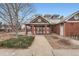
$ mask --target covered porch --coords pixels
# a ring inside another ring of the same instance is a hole
[[[26,34],[28,34],[39,35],[43,35],[46,34],[44,35],[49,34],[51,33],[51,25],[47,23],[39,23],[41,24],[37,23],[28,23],[30,24],[26,24]]]

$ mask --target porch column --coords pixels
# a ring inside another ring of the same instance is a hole
[[[47,34],[47,25],[45,25],[45,34]]]
[[[44,29],[43,31],[43,25],[42,28],[42,34],[45,34],[43,33]]]
[[[28,30],[27,32],[27,25],[25,25],[25,30],[27,35]]]
[[[32,34],[34,34],[34,25],[32,25]]]

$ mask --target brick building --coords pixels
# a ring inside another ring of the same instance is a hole
[[[53,30],[54,25],[58,24],[60,22],[60,18],[59,17],[58,19],[59,15],[52,15],[54,16],[50,15],[43,15],[45,16],[41,15],[37,15],[33,16],[33,17],[30,22],[26,24],[26,34],[30,33],[35,34],[50,34],[54,31]]]
[[[41,15],[36,15],[32,18],[30,22],[26,24],[26,34],[30,33],[35,35],[38,34],[47,34],[56,33],[62,36],[70,36],[79,35],[79,11],[76,12],[65,18],[63,16],[55,15],[43,15],[45,16]]]

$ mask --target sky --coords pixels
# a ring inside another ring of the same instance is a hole
[[[32,3],[32,5],[34,9],[34,13],[32,14],[31,14],[26,18],[30,18],[33,14],[35,15],[36,14],[49,14],[53,15],[54,14],[58,14],[58,15],[66,17],[79,10],[79,3]],[[1,19],[1,21],[2,21],[2,20]],[[25,19],[25,21],[26,21],[26,20]]]
[[[35,14],[53,14],[51,15],[55,14],[58,14],[64,16],[68,16],[73,13],[79,10],[79,3],[34,3],[33,5],[35,9]]]

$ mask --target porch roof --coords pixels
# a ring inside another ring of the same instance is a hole
[[[51,25],[48,23],[28,23],[25,25]]]

